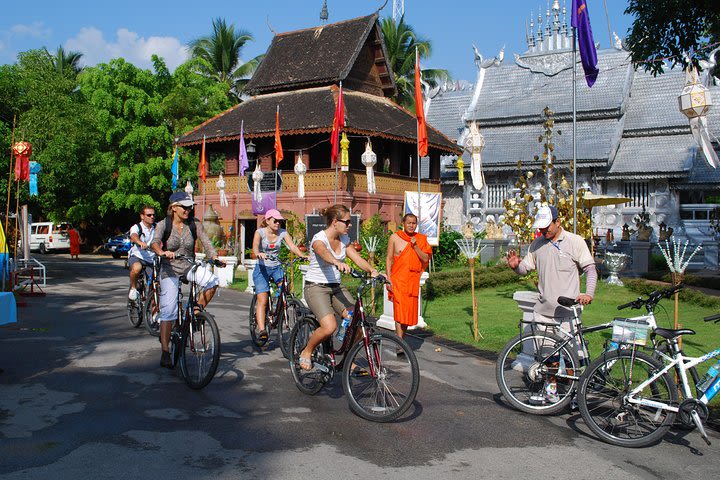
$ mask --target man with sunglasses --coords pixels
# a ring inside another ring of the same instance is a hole
[[[141,210],[139,222],[131,227],[129,234],[132,246],[128,254],[128,262],[130,282],[130,288],[128,296],[131,301],[136,301],[138,296],[138,292],[136,288],[137,282],[143,267],[151,267],[155,256],[154,252],[148,248],[153,239],[155,231],[155,209],[145,205]]]

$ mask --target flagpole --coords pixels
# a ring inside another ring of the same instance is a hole
[[[274,182],[275,202],[275,207],[277,210],[277,195],[278,197],[277,186],[278,166],[277,156],[276,155],[276,159],[275,163],[276,163],[274,171]],[[276,113],[279,117],[279,105],[277,105],[277,108]]]
[[[9,167],[9,172],[7,190],[7,194],[6,211],[4,231],[7,238],[8,232],[10,200],[12,182],[13,162],[14,153],[13,148],[16,123],[16,114],[13,117],[13,126],[11,138],[11,149]],[[8,256],[10,252],[8,248]]]
[[[576,83],[577,62],[576,58],[577,52],[577,44],[576,40],[577,34],[577,28],[573,26],[573,67],[572,110],[573,147],[573,233],[577,234],[577,144],[576,140],[577,136],[576,132],[577,128]]]
[[[337,193],[339,189],[339,169],[338,164],[339,162],[336,156],[335,161],[335,179],[334,200],[333,204],[337,204]],[[342,100],[340,96],[342,95],[342,80],[339,83],[339,94],[338,103]],[[345,125],[344,112],[344,108],[343,110],[342,127],[346,126]],[[338,136],[337,142],[339,142],[340,128],[338,128],[338,131],[334,133]]]
[[[420,154],[420,122],[416,120],[416,132],[417,140],[416,144],[417,162],[417,167],[418,171],[417,173],[418,195],[418,205],[417,232],[421,233],[422,218],[421,195],[421,177]],[[419,72],[419,52],[416,44],[416,68]],[[422,91],[416,93],[416,99],[422,100]],[[418,105],[416,105],[416,118],[417,114]]]

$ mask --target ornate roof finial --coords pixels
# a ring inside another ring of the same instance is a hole
[[[321,9],[320,16],[320,20],[323,24],[327,23],[329,16],[329,14],[327,6],[327,0],[323,0],[323,5]]]
[[[566,8],[567,0],[565,0],[563,4],[562,12],[563,18],[562,23],[561,32],[563,36],[567,36],[568,32],[567,25],[567,10]]]

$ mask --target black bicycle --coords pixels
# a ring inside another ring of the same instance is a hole
[[[143,317],[146,328],[149,333],[154,336],[159,336],[159,323],[158,319],[160,311],[160,258],[155,255],[153,262],[151,278],[149,282],[146,281],[148,286],[144,302]],[[147,269],[142,269],[146,273]]]
[[[170,340],[170,353],[174,368],[179,362],[181,375],[188,386],[194,389],[201,389],[210,383],[218,367],[221,348],[220,334],[214,317],[197,302],[202,291],[196,282],[198,267],[216,265],[221,266],[225,264],[216,260],[212,262],[194,259],[183,255],[175,255],[175,259],[185,260],[192,265],[180,278],[181,282],[190,285],[187,301],[183,304],[183,298],[182,289],[178,288],[178,317],[172,329]]]
[[[338,350],[333,348],[332,337],[318,345],[312,353],[311,360],[313,365],[310,370],[303,370],[299,363],[299,356],[319,324],[314,315],[305,315],[295,324],[290,339],[290,365],[293,378],[298,389],[305,394],[313,395],[322,389],[326,383],[332,380],[336,371],[342,370],[342,385],[352,411],[363,419],[379,422],[387,422],[397,419],[409,408],[416,396],[420,379],[417,360],[413,351],[405,341],[393,333],[378,329],[365,315],[362,298],[363,293],[368,286],[382,285],[388,281],[384,276],[369,278],[353,269],[350,275],[361,280],[357,293],[353,316],[346,330],[344,338]],[[359,340],[355,340],[359,329]],[[343,356],[338,362],[337,356]]]
[[[277,341],[284,357],[289,359],[289,345],[291,332],[298,318],[309,311],[290,291],[288,280],[284,277],[278,284],[271,280],[268,302],[265,313],[265,328],[268,334],[274,329],[277,333]],[[260,337],[256,315],[257,293],[254,293],[251,301],[249,315],[249,327],[252,340],[256,347],[260,349],[267,345],[267,340]],[[296,258],[288,262],[284,262],[282,267],[285,272],[294,267],[295,263],[302,260],[302,258]]]
[[[138,293],[137,299],[133,300],[128,299],[127,306],[127,315],[130,322],[133,327],[138,328],[144,321],[147,329],[151,334],[158,336],[159,332],[157,322],[157,315],[154,316],[155,324],[151,326],[151,320],[153,309],[151,306],[159,305],[157,298],[159,290],[159,279],[158,272],[159,264],[154,264],[159,261],[156,256],[152,266],[143,265],[135,287]]]

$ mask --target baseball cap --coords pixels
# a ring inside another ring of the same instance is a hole
[[[170,205],[177,204],[188,207],[192,206],[196,203],[192,199],[192,197],[187,193],[182,191],[179,191],[172,193],[169,199]]]
[[[269,209],[265,214],[264,218],[267,220],[271,218],[273,218],[279,220],[284,220],[284,218],[277,209]]]
[[[556,207],[549,205],[543,205],[539,207],[534,219],[533,229],[539,229],[548,227],[552,222],[558,218],[558,212]]]

